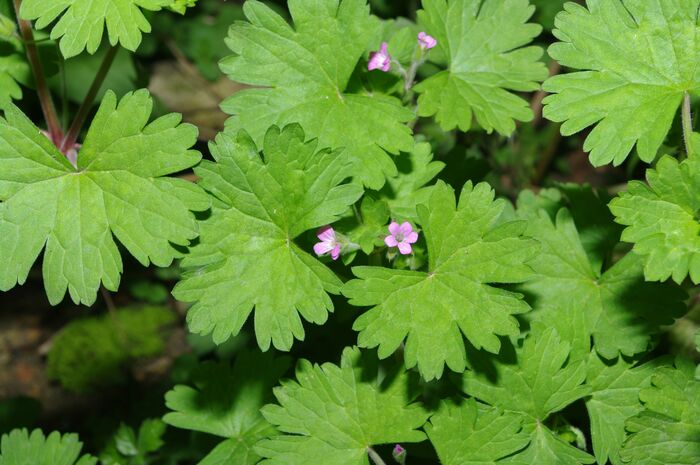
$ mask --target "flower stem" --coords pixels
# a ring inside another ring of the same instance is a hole
[[[66,153],[69,149],[73,147],[77,140],[86,118],[92,107],[96,97],[113,63],[119,48],[115,46],[110,48],[105,56],[92,84],[76,115],[65,137],[64,137],[60,147],[61,152]]]
[[[693,132],[693,126],[691,110],[691,101],[690,94],[686,91],[684,95],[682,110],[682,122],[683,134],[685,145],[686,153],[689,158],[692,154],[692,147],[691,140]]]
[[[386,464],[383,460],[373,448],[369,447],[367,447],[367,452],[369,457],[373,463],[375,465],[386,465]]]
[[[50,93],[41,61],[33,34],[31,23],[20,18],[20,6],[21,0],[14,0],[13,2],[17,19],[30,66],[33,74],[41,107],[47,126],[47,128],[53,142],[56,143],[62,139],[63,133],[52,97]]]

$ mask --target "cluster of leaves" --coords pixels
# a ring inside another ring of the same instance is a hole
[[[700,385],[691,361],[653,357],[662,329],[687,313],[687,290],[700,282],[700,160],[689,114],[690,97],[698,87],[697,3],[681,0],[587,1],[585,5],[568,2],[556,17],[549,56],[574,72],[548,78],[540,47],[532,43],[543,27],[529,22],[536,10],[528,0],[423,0],[416,24],[382,21],[371,14],[367,0],[288,0],[289,21],[261,1],[247,0],[225,43],[233,53],[221,62],[221,70],[234,81],[250,86],[222,102],[230,116],[226,129],[209,145],[210,161],[193,149],[198,131],[173,114],[150,121],[153,104],[147,91],[130,92],[120,99],[106,92],[74,162],[68,159],[11,100],[21,97],[17,82],[27,82],[29,68],[19,54],[27,44],[6,33],[9,53],[0,52],[0,107],[0,249],[0,291],[24,283],[42,250],[44,283],[50,303],[57,304],[68,293],[75,303],[94,304],[99,287],[117,291],[123,266],[118,242],[142,265],[168,266],[177,258],[186,270],[172,295],[189,304],[188,329],[221,344],[242,332],[251,315],[259,352],[240,354],[233,365],[206,363],[166,395],[166,424],[221,437],[221,441],[200,463],[357,465],[377,460],[375,446],[429,442],[444,465],[485,464],[695,464],[700,456]],[[578,184],[520,194],[515,207],[485,183],[433,181],[443,168],[417,125],[419,117],[432,120],[443,132],[480,130],[507,136],[534,114],[520,93],[538,90],[544,80],[544,114],[568,136],[594,125],[583,146],[594,165],[621,164],[632,154],[655,166],[616,197]],[[161,350],[158,328],[170,319],[154,308],[74,323],[60,335],[49,357],[50,370],[69,388],[84,389],[97,377],[118,377],[126,361]],[[134,51],[151,27],[143,12],[167,8],[182,13],[193,0],[60,0],[49,7],[40,0],[24,0],[18,15],[41,29],[49,26],[64,58],[98,51],[106,26],[109,43]],[[345,349],[339,365],[298,362],[295,380],[279,382],[292,363],[267,350],[288,351],[307,336],[304,321],[322,326],[344,297],[351,306],[368,308],[354,322],[358,347]],[[36,464],[61,455],[64,465],[76,463],[81,448],[75,437],[16,431],[2,438],[0,465],[15,465],[30,450]],[[163,424],[155,422],[137,433],[124,426],[101,461],[115,464],[127,455],[139,464],[160,447]],[[318,228],[332,224],[346,235],[344,267],[312,255],[309,238]],[[389,221],[411,222],[421,233],[410,257],[398,257],[384,248],[383,233]],[[683,102],[686,159],[658,155]],[[386,41],[398,74],[367,70],[368,55]],[[105,365],[91,365],[79,377],[73,365],[88,351],[100,352]],[[425,392],[448,377],[453,387],[433,405]],[[428,31],[438,44],[429,51],[416,42],[416,31]],[[415,66],[428,60],[429,68],[414,87]],[[567,412],[584,406],[588,413],[567,424]],[[198,183],[171,176],[192,167]],[[96,460],[85,456],[77,464],[90,465]]]

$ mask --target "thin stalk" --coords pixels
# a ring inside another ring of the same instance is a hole
[[[369,457],[372,461],[374,465],[386,465],[386,464],[376,451],[370,447],[367,447],[367,452]]]
[[[63,133],[52,97],[50,93],[41,61],[39,55],[34,38],[31,23],[20,18],[20,8],[21,0],[13,0],[15,10],[28,59],[34,78],[40,103],[50,136],[53,142],[56,143],[62,139]]]
[[[684,95],[682,110],[682,120],[683,134],[685,145],[686,153],[689,158],[692,154],[692,148],[691,141],[693,130],[693,126],[691,110],[691,101],[690,94],[686,91]]]
[[[76,142],[86,118],[90,111],[97,95],[113,63],[119,48],[115,46],[110,48],[105,56],[92,84],[75,117],[59,148],[65,154]]]

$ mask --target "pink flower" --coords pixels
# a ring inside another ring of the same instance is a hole
[[[388,45],[385,41],[381,45],[380,51],[371,53],[370,58],[368,64],[368,70],[372,71],[373,70],[378,69],[384,72],[389,72],[391,65],[391,57],[388,53]]]
[[[396,222],[392,222],[388,228],[390,235],[385,237],[385,244],[389,247],[398,247],[399,251],[403,256],[412,253],[412,244],[418,241],[418,233],[414,231],[410,223],[405,222],[400,225]]]
[[[325,255],[330,252],[331,258],[336,261],[339,257],[341,248],[337,240],[336,234],[332,227],[326,226],[319,230],[317,236],[322,241],[315,244],[313,248],[315,253],[319,256]]]
[[[420,32],[418,35],[418,40],[419,44],[422,49],[427,50],[431,49],[437,45],[437,40],[424,32]]]

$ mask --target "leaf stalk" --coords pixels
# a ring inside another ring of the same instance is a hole
[[[691,142],[693,131],[693,127],[691,107],[691,100],[689,92],[685,91],[682,108],[682,122],[683,134],[685,146],[686,153],[689,158],[692,154],[692,146]]]
[[[35,82],[40,103],[50,137],[55,144],[59,142],[63,136],[63,131],[60,125],[58,115],[50,92],[48,86],[45,73],[39,55],[34,37],[31,22],[21,19],[20,12],[21,0],[13,0],[13,4],[27,56]]]
[[[367,452],[369,457],[373,463],[375,465],[386,465],[386,464],[376,451],[371,447],[367,447]]]
[[[75,117],[68,131],[62,141],[59,150],[63,153],[67,153],[68,150],[74,146],[78,138],[83,125],[91,109],[99,91],[113,63],[119,48],[115,46],[110,48],[105,56],[92,84]]]

